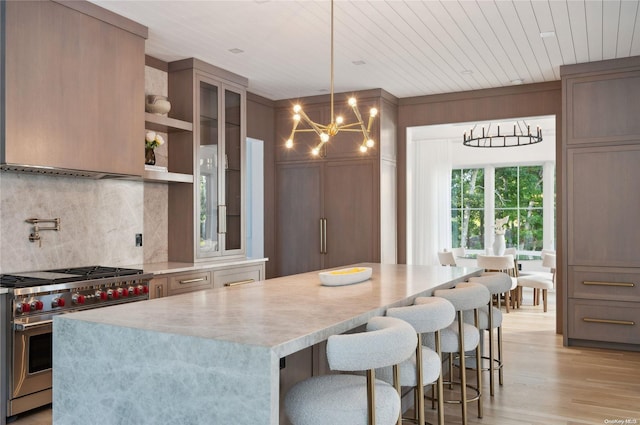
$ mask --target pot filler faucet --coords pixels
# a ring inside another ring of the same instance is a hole
[[[45,230],[51,230],[60,231],[60,218],[46,219],[30,218],[25,221],[32,224],[33,224],[33,232],[29,236],[29,241],[34,242],[38,241],[40,248],[41,246],[41,237],[39,232]],[[54,223],[54,225],[47,227],[40,227],[40,223]]]

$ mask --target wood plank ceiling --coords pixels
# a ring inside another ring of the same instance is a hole
[[[557,80],[560,80],[559,66],[563,65],[640,55],[640,0],[447,0],[441,1],[393,0],[359,1],[335,0],[335,92],[377,88],[383,88],[399,98]],[[330,3],[326,0],[147,1],[95,0],[96,4],[148,26],[150,30],[146,46],[147,54],[166,61],[195,57],[248,78],[250,91],[274,100],[326,93],[329,89],[330,37]]]

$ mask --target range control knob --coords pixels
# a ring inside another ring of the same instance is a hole
[[[65,300],[62,298],[57,297],[59,298],[54,298],[52,301],[52,306],[53,308],[60,307],[64,307],[65,303]]]
[[[31,303],[31,310],[42,310],[44,306],[43,302],[39,300],[36,300]]]
[[[128,288],[128,292],[129,296],[138,295],[136,292],[135,288],[131,286],[131,287]]]
[[[133,291],[136,296],[142,294],[142,286],[138,286],[134,288]]]
[[[119,293],[117,289],[115,290],[109,289],[108,291],[107,289],[107,294],[108,298],[112,299],[116,299],[119,298]]]
[[[75,304],[84,304],[86,300],[86,297],[83,295],[79,294],[75,293],[77,294],[73,294],[72,298],[72,302]]]
[[[30,312],[31,308],[30,304],[28,303],[18,303],[17,307],[16,308],[18,313],[26,313]]]
[[[106,292],[102,291],[98,290],[100,291],[96,291],[95,296],[95,297],[100,299],[101,300],[106,300],[108,297]]]
[[[149,290],[148,286],[143,286],[142,288],[142,292],[145,294],[146,294],[150,291]]]
[[[130,295],[129,290],[126,288],[121,288],[118,290],[121,296],[126,297]]]

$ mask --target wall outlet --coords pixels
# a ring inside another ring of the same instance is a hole
[[[141,233],[137,233],[135,236],[135,246],[137,247],[141,247],[143,244],[142,239],[142,235]]]

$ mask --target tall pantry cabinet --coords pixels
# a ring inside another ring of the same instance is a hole
[[[637,187],[640,177],[640,124],[640,57],[629,58],[561,67],[563,97],[562,188],[562,228],[566,229],[562,239],[566,241],[565,260],[562,265],[567,282],[566,299],[565,344],[640,350],[640,237],[637,214],[640,209],[640,192]]]
[[[397,108],[394,98],[381,90],[372,90],[355,95],[363,113],[374,105],[380,111],[371,134],[377,145],[364,154],[359,152],[362,134],[343,132],[333,137],[320,157],[312,157],[310,151],[317,143],[316,133],[298,133],[295,137],[295,147],[290,151],[283,145],[290,134],[292,121],[291,102],[281,101],[276,112],[276,218],[276,253],[277,273],[281,276],[363,262],[396,262],[395,184],[396,172],[396,134]],[[300,102],[311,119],[324,124],[330,121],[329,104],[326,97],[303,98]],[[343,113],[346,123],[354,120],[350,110]],[[341,106],[341,95],[336,95],[336,109]]]

